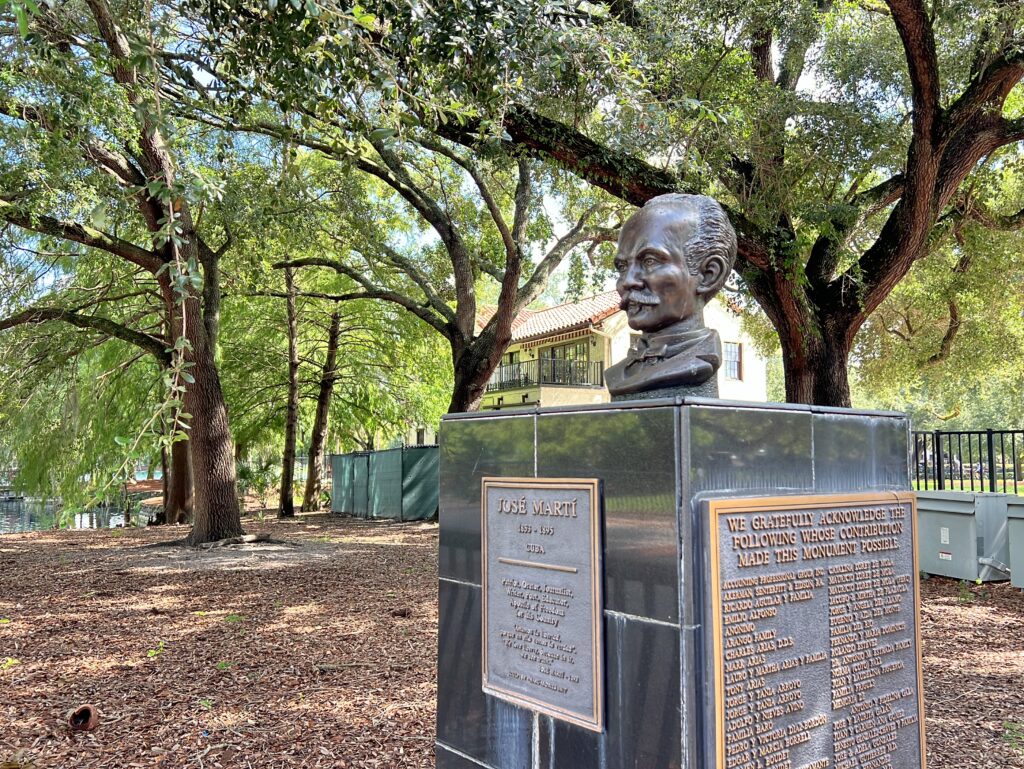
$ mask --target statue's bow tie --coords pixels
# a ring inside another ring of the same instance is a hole
[[[640,336],[630,348],[627,354],[626,367],[639,363],[643,363],[647,361],[657,361],[665,358],[668,351],[668,343],[653,343],[646,339]]]

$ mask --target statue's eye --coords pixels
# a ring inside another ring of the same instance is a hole
[[[646,269],[652,269],[656,267],[660,262],[655,256],[651,255],[646,255],[642,257],[641,262],[642,266]]]
[[[621,261],[616,261],[613,265],[617,272],[621,273],[625,272],[626,268],[626,263]]]

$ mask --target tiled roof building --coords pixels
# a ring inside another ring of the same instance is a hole
[[[616,291],[606,292],[545,309],[523,311],[513,322],[511,343],[488,386],[480,408],[497,410],[518,407],[571,405],[607,402],[609,397],[603,378],[604,369],[623,358],[631,342],[631,334]],[[758,355],[740,326],[737,309],[716,298],[705,308],[707,326],[719,330],[723,343],[724,361],[719,373],[719,389],[723,398],[738,400],[767,400],[766,361]],[[480,309],[477,323],[480,328],[494,315],[494,306]]]

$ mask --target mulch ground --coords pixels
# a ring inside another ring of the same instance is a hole
[[[382,525],[318,518],[289,523],[245,524],[250,533],[267,532],[300,547],[263,544],[205,551],[141,547],[156,541],[183,537],[185,529],[36,533],[0,537],[0,623],[0,671],[0,762],[19,753],[39,768],[202,767],[273,769],[280,767],[433,767],[435,695],[437,525]],[[103,713],[96,731],[71,734],[65,725],[68,711],[83,703],[94,703]]]
[[[0,767],[119,769],[125,767],[275,769],[279,767],[433,767],[436,634],[437,525],[373,523],[304,516],[294,522],[246,523],[250,533],[267,533],[296,545],[250,545],[207,551],[144,547],[184,535],[184,529],[51,532],[0,536]],[[929,769],[1024,769],[1024,597],[1009,585],[963,586],[951,580],[933,579],[923,582],[922,626]],[[101,709],[100,725],[92,732],[71,733],[66,725],[68,711],[86,702]]]
[[[1024,769],[1024,593],[1007,583],[978,586],[944,578],[932,578],[922,582],[922,627],[923,675],[926,703],[926,734],[929,769]]]

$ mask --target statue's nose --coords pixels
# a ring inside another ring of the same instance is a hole
[[[624,272],[620,274],[619,283],[622,288],[628,290],[642,288],[643,286],[642,276],[635,262],[630,264]]]

